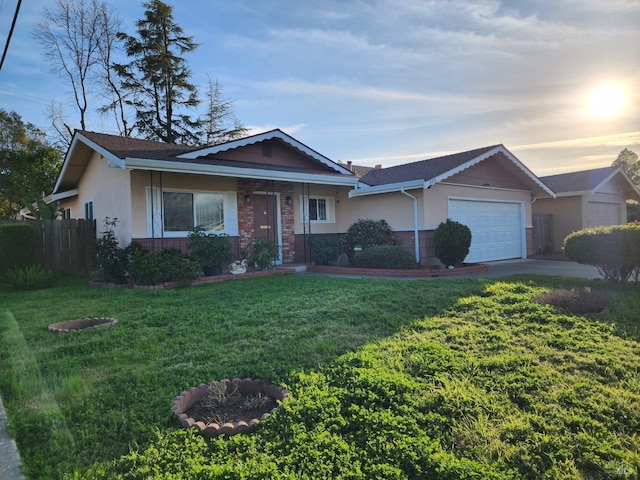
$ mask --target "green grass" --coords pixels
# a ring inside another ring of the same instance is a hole
[[[480,279],[418,281],[287,276],[278,276],[167,290],[98,289],[87,286],[86,279],[63,279],[55,289],[31,292],[2,292],[0,298],[0,389],[28,478],[568,478],[582,479],[617,478],[616,469],[640,470],[640,295],[637,287],[558,278],[524,277],[503,281]],[[171,410],[171,400],[184,389],[213,379],[254,376],[289,387],[291,398],[278,413],[261,423],[255,433],[206,441],[196,433],[181,430]],[[533,296],[552,289],[582,287],[609,294],[614,300],[607,315],[577,316],[532,301]],[[117,317],[116,326],[64,334],[48,333],[47,325],[80,317]]]

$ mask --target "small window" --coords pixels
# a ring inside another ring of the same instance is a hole
[[[335,201],[334,197],[309,197],[301,196],[301,207],[300,218],[302,223],[335,223]]]
[[[63,210],[62,208],[61,217],[63,219],[71,219],[71,208],[64,208]]]
[[[85,214],[85,219],[89,220],[93,220],[94,218],[94,205],[93,201],[87,201],[89,202],[85,202],[84,206]]]

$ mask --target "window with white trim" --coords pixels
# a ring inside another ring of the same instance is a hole
[[[300,196],[300,221],[303,223],[335,223],[335,198],[328,196]]]
[[[61,212],[61,218],[64,219],[71,219],[71,208],[63,208]]]
[[[206,231],[221,232],[225,230],[224,225],[224,194],[214,193],[194,193],[176,192],[164,191],[163,196],[164,226],[164,232],[189,231],[195,227],[199,227]]]
[[[238,234],[237,206],[236,192],[212,192],[202,191],[198,192],[174,189],[161,189],[147,187],[147,227],[148,235],[159,237],[185,237],[192,228],[199,227],[207,232],[222,233],[234,236]]]
[[[93,220],[94,218],[94,204],[93,200],[91,200],[84,203],[84,210],[85,216],[84,214],[85,219],[89,220]]]

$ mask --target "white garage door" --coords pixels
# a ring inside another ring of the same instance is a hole
[[[468,263],[516,258],[522,258],[524,225],[520,203],[492,202],[469,200],[449,199],[449,217],[453,220],[468,226],[472,233],[472,240],[469,254],[464,261]]]
[[[605,226],[618,225],[620,222],[620,209],[619,205],[615,203],[593,202],[588,202],[588,209],[589,227]]]

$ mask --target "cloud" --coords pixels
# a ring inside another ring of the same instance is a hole
[[[544,149],[572,149],[578,147],[584,148],[589,147],[614,146],[626,146],[640,143],[640,131],[631,132],[600,136],[565,140],[548,142],[544,142],[510,147],[511,150],[515,151]]]

